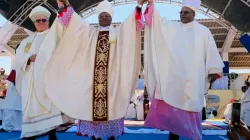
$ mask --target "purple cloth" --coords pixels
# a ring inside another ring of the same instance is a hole
[[[65,10],[64,8],[64,11],[61,12],[58,16],[58,17],[62,23],[63,23],[65,27],[68,27],[69,24],[72,16],[74,12],[74,10],[72,6],[68,6]]]
[[[153,99],[146,119],[145,122],[145,126],[150,127],[156,128],[162,130],[167,130],[173,133],[178,135],[196,140],[198,140],[202,139],[202,127],[201,123],[202,123],[201,117],[201,113],[187,111],[178,109],[164,102],[163,100]]]
[[[77,135],[84,136],[92,137],[93,136],[96,138],[102,138],[109,137],[107,138],[114,136],[112,137],[117,137],[121,136],[124,132],[124,119],[122,118],[123,119],[119,119],[106,122],[98,123],[94,123],[90,121],[86,121],[80,120],[78,124],[77,133]]]

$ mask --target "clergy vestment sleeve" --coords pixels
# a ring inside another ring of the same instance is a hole
[[[90,28],[89,24],[84,21],[77,13],[73,12],[71,18],[67,27],[65,27],[60,19],[60,17],[56,19],[46,37],[43,41],[41,48],[44,47],[44,49],[39,51],[46,56],[49,49],[52,53],[48,64],[45,69],[44,82],[45,89],[47,95],[50,99],[60,110],[66,114],[75,118],[81,119],[82,112],[79,113],[81,104],[75,104],[73,103],[81,102],[84,95],[85,91],[82,90],[82,85],[80,86],[83,74],[85,74],[86,66],[84,65],[89,62],[88,54],[91,55],[93,54],[89,51],[90,47],[88,47],[90,43],[91,39],[89,38],[90,34]],[[75,78],[76,75],[81,78],[81,81]],[[66,104],[62,101],[66,99],[69,100]],[[81,101],[79,101],[74,98],[81,99]],[[85,63],[83,66],[82,63]]]
[[[220,55],[217,48],[216,44],[212,35],[210,31],[209,30],[208,28],[207,31],[208,37],[207,41],[206,58],[206,65],[207,77],[208,75],[209,74],[222,73],[222,70],[224,66],[224,64]]]
[[[142,16],[142,8],[138,7],[136,7],[135,11],[136,25],[136,30],[139,31],[140,31],[144,28],[144,24]]]
[[[157,9],[155,9],[153,2],[152,4],[148,6],[144,14],[145,20],[146,21],[144,43],[144,60],[145,84],[147,88],[148,93],[151,99],[152,98],[156,96],[154,95],[160,92],[156,91],[156,86],[159,86],[159,76],[158,78],[159,73],[158,69],[157,56],[159,56],[160,55],[156,55],[156,46],[162,46],[162,44],[166,44],[164,37],[164,36],[161,31],[163,30],[162,21],[162,20]],[[163,52],[163,51],[162,49],[161,52]],[[164,48],[167,49],[167,47]],[[164,51],[164,52],[168,52],[166,51]]]
[[[121,83],[121,89],[124,88],[128,89],[127,95],[123,95],[123,101],[122,101],[124,105],[120,105],[121,106],[126,106],[121,108],[124,109],[128,107],[126,104],[127,102],[128,104],[131,99],[132,95],[136,89],[136,85],[140,70],[141,66],[141,57],[140,53],[141,49],[140,44],[141,43],[140,32],[136,32],[136,20],[137,20],[135,16],[136,11],[135,11],[121,24],[120,29],[120,31],[117,37],[118,38],[116,47],[120,50],[118,55],[122,56],[120,58],[120,62],[121,66],[120,71],[122,73],[121,78],[122,78]],[[110,110],[114,110],[111,107]],[[124,110],[123,110],[123,111],[127,112]]]
[[[150,5],[148,5],[144,13],[144,16],[146,24],[151,28],[152,24],[152,20],[154,20],[152,18],[154,10],[154,2]]]
[[[14,72],[13,74],[11,73],[15,79],[9,79],[11,80],[16,83],[15,84],[15,85],[18,92],[19,93],[21,94],[22,81],[23,75],[24,72],[22,68],[25,63],[26,62],[28,62],[25,60],[28,60],[30,56],[24,51],[25,47],[27,43],[27,39],[25,39],[20,43],[19,47],[16,50],[15,63],[13,67],[13,70],[15,70],[15,78],[14,76]]]
[[[154,9],[154,3],[150,4],[152,5],[148,5],[144,13],[145,25],[146,23],[145,29],[145,33],[144,41],[145,39],[144,48],[144,69],[145,73],[144,75],[145,81],[145,85],[147,88],[147,90],[149,97],[153,98],[155,93],[156,84],[157,84],[156,80],[155,67],[153,64],[153,61],[154,59],[152,54],[153,50],[154,47],[150,46],[151,45],[149,40],[151,40],[151,35],[152,25]]]
[[[154,8],[156,8],[154,2],[152,4],[148,5],[144,13],[145,22],[148,27],[151,28],[152,26],[153,16],[154,12],[158,12],[157,13],[159,12]],[[160,20],[162,20],[163,28],[165,30],[169,32],[173,30],[175,23],[176,22],[171,21],[164,17]]]

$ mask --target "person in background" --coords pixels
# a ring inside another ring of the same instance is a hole
[[[0,68],[0,80],[6,80],[7,76],[5,72],[6,72],[4,68]]]
[[[231,120],[232,108],[232,104],[237,101],[233,98],[232,97],[229,101],[229,103],[226,107],[225,111],[224,112],[225,119],[225,123],[227,123]]]
[[[7,89],[4,91],[5,95],[5,99],[2,108],[2,112],[3,122],[2,127],[0,130],[0,132],[4,132],[21,131],[22,127],[22,102],[21,95],[17,92],[15,84],[15,75],[16,77],[15,69],[17,65],[16,62],[12,67],[13,70],[12,70],[7,78],[8,84],[8,91]],[[16,56],[18,59],[19,55],[20,54],[16,54],[16,50],[15,51]],[[17,45],[16,49],[18,48],[19,45]]]
[[[138,100],[136,108],[137,116],[137,120],[143,121],[145,120],[149,110],[150,104],[151,106],[151,101],[148,96],[147,89],[148,88],[144,87],[144,90],[140,96],[138,96],[138,97],[137,101]]]
[[[4,95],[4,91],[6,90],[7,86],[6,81],[7,75],[5,73],[5,69],[4,68],[0,68],[0,126],[2,123],[3,116],[1,112],[2,104],[3,106],[5,96]]]
[[[16,61],[12,68],[11,72],[7,78],[8,82],[8,87],[6,95],[2,109],[3,119],[3,123],[1,131],[3,132],[7,131],[8,132],[17,131],[21,131],[22,125],[22,101],[20,93],[17,92],[15,78],[16,80],[16,70],[21,68],[17,66],[21,66],[21,64],[16,64],[19,62],[17,61]],[[20,54],[16,54],[16,59],[20,58]],[[22,77],[23,73],[21,72],[17,75],[22,75],[19,77]]]
[[[240,99],[241,105],[241,118],[248,127],[250,130],[250,88],[248,87],[246,91],[245,91],[241,100]],[[249,82],[246,83],[249,84]]]
[[[7,76],[5,72],[6,72],[4,68],[0,68],[0,96],[4,96],[2,95],[4,90],[7,88],[7,85],[6,82],[7,84],[6,80]]]

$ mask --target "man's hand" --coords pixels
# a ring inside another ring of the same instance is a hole
[[[241,122],[239,126],[239,129],[237,131],[240,136],[241,137],[247,140],[249,140],[250,138],[250,133],[246,124],[242,121]]]
[[[234,131],[227,131],[227,135],[229,139],[230,140],[240,140],[240,138],[238,134]]]
[[[235,131],[236,134],[236,131],[238,135],[246,140],[249,140],[250,138],[250,133],[246,124],[242,121],[241,122],[238,129],[236,130]],[[227,133],[229,138],[232,137],[233,132],[232,134],[232,132],[229,132]],[[230,128],[234,128],[233,127],[230,120],[229,123],[230,124],[228,124]],[[232,140],[234,140],[233,137]]]
[[[37,55],[35,54],[33,55],[29,58],[29,61],[34,62],[35,62],[36,58]]]
[[[61,8],[65,6],[63,5],[67,6],[70,5],[69,0],[57,0],[58,7]]]

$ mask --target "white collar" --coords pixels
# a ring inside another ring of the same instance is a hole
[[[191,21],[193,22],[185,23],[186,24],[182,23],[182,25],[185,27],[192,27],[196,22],[196,20]]]
[[[99,29],[99,31],[109,31],[110,26],[107,26],[103,27],[105,26],[100,26]]]
[[[46,30],[42,32],[37,32],[36,31],[37,35],[42,35],[48,33],[49,29]]]

